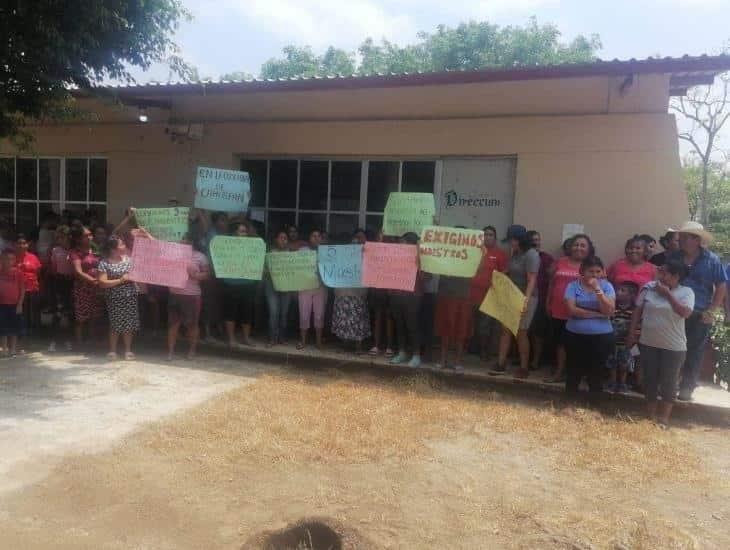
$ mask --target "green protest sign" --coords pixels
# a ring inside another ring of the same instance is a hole
[[[384,235],[400,236],[408,232],[413,232],[420,236],[423,227],[434,224],[435,206],[434,195],[430,193],[412,193],[392,192],[389,196],[384,212],[383,231]]]
[[[280,291],[295,291],[316,289],[321,285],[317,272],[317,251],[311,250],[294,252],[273,252],[266,255],[267,264],[275,290]]]
[[[174,242],[180,242],[188,231],[189,207],[174,207],[172,208],[139,208],[135,209],[134,213],[138,226],[144,228],[154,237],[160,240]]]
[[[259,238],[250,237],[216,236],[210,241],[210,252],[216,278],[261,280],[263,271],[266,248],[264,241]]]
[[[484,237],[483,231],[479,230],[432,226],[427,226],[422,230],[419,246],[420,267],[423,271],[435,274],[460,277],[474,277],[481,262]]]

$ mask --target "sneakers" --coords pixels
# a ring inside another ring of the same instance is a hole
[[[681,401],[687,402],[692,401],[692,390],[691,390],[687,388],[681,388],[678,395],[678,400]]]
[[[416,355],[414,354],[408,363],[408,367],[413,368],[419,368],[421,365],[421,360],[420,355]]]
[[[407,358],[406,354],[402,353],[398,353],[397,355],[393,357],[390,361],[390,364],[401,364],[406,362]]]

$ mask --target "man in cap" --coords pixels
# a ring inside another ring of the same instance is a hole
[[[675,256],[682,260],[688,269],[688,276],[680,283],[694,290],[695,298],[694,312],[685,322],[687,341],[687,352],[685,362],[681,370],[681,377],[679,399],[683,401],[689,401],[696,386],[705,348],[716,313],[722,311],[727,285],[727,275],[719,257],[706,249],[713,237],[699,222],[689,221],[676,230],[679,234],[680,249]]]

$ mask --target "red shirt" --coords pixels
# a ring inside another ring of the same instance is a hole
[[[38,257],[34,254],[26,251],[21,257],[18,253],[16,266],[22,274],[24,279],[26,292],[32,293],[36,293],[40,290],[38,274],[41,267],[41,263]]]
[[[16,305],[19,303],[20,297],[23,287],[23,274],[17,268],[13,268],[6,272],[0,270],[0,305]]]
[[[626,282],[631,282],[637,285],[639,289],[656,278],[656,266],[650,262],[646,261],[638,265],[630,264],[624,257],[610,266],[608,270],[608,280],[615,286],[619,285]]]
[[[482,260],[478,270],[471,282],[470,291],[470,298],[473,304],[480,306],[487,292],[491,286],[492,279],[492,275],[495,270],[503,273],[507,272],[508,260],[507,254],[501,248],[496,247],[492,248],[488,248]]]
[[[555,272],[552,279],[552,288],[548,301],[551,317],[556,319],[565,320],[569,319],[570,315],[565,304],[564,297],[568,285],[580,277],[580,264],[575,265],[569,257],[564,256],[557,259],[555,263]]]
[[[82,272],[92,277],[96,278],[98,274],[98,268],[99,258],[91,249],[85,252],[76,249],[69,252],[69,260],[72,264],[76,260],[80,260],[81,264]]]

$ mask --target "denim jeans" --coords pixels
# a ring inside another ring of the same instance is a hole
[[[702,322],[700,313],[695,312],[685,322],[685,329],[687,340],[687,351],[685,360],[681,370],[681,374],[680,391],[683,390],[691,392],[696,388],[705,348],[708,341],[712,325],[706,324]]]
[[[289,292],[279,292],[274,289],[273,284],[268,277],[265,281],[265,293],[268,309],[269,339],[273,342],[277,342],[286,338],[288,315],[290,305],[293,293]]]

